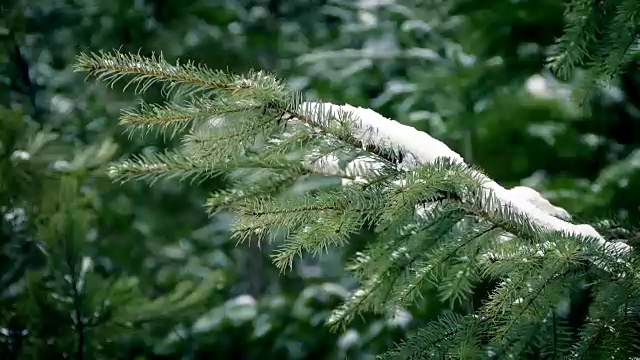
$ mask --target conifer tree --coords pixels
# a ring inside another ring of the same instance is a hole
[[[190,62],[171,64],[161,56],[146,57],[116,52],[80,54],[75,68],[110,84],[125,78],[140,93],[159,83],[168,99],[164,104],[142,103],[139,109],[124,111],[119,121],[133,134],[155,131],[183,140],[179,148],[161,153],[140,155],[111,165],[109,173],[116,181],[178,179],[198,182],[213,176],[226,176],[230,188],[213,194],[205,203],[210,214],[226,208],[236,213],[231,231],[238,241],[268,241],[280,244],[271,257],[283,272],[292,267],[295,258],[305,253],[319,255],[329,248],[344,246],[353,235],[367,228],[378,234],[350,262],[348,268],[361,285],[333,314],[326,325],[338,330],[358,315],[368,311],[391,312],[399,306],[410,304],[427,291],[436,291],[440,300],[450,303],[452,308],[382,357],[386,359],[478,358],[629,358],[637,353],[640,294],[637,256],[630,246],[588,224],[574,224],[565,210],[553,206],[532,189],[524,187],[505,189],[477,169],[464,163],[463,158],[433,137],[363,108],[306,101],[304,95],[290,90],[276,77],[261,71],[240,75],[210,69]],[[458,307],[484,284],[489,289],[480,301],[467,307]],[[580,313],[571,305],[576,293],[588,298]]]
[[[199,286],[184,282],[176,291],[164,296],[149,297],[141,289],[138,276],[124,273],[113,274],[104,260],[92,250],[90,244],[98,236],[95,232],[96,215],[95,200],[86,189],[86,184],[92,180],[91,175],[97,172],[104,173],[103,166],[111,160],[117,146],[109,140],[69,152],[68,145],[54,132],[23,120],[20,112],[0,107],[0,178],[0,237],[1,263],[0,321],[3,325],[0,341],[0,353],[3,359],[79,358],[113,358],[119,351],[107,345],[119,342],[134,330],[142,339],[146,324],[177,314],[199,313],[202,300],[219,285],[220,278],[212,277]]]

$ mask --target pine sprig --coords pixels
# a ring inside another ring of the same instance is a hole
[[[134,156],[130,159],[117,163],[111,165],[108,172],[111,178],[122,183],[134,180],[145,180],[152,184],[162,179],[178,178],[181,180],[185,180],[189,179],[193,182],[202,181],[209,177],[221,174],[221,170],[210,166],[198,160],[190,158],[179,152],[167,152],[145,155],[140,155]]]
[[[261,109],[263,105],[250,102],[242,103],[229,103],[222,101],[216,101],[205,98],[195,98],[183,104],[175,103],[168,103],[160,105],[141,102],[139,109],[126,110],[122,112],[119,123],[125,126],[130,135],[137,133],[144,135],[153,130],[161,132],[171,129],[171,138],[183,131],[190,125],[194,123],[229,114],[235,113],[255,111]]]
[[[427,359],[446,358],[457,339],[460,339],[460,334],[464,328],[470,329],[474,328],[473,324],[478,321],[471,317],[467,317],[451,312],[445,312],[435,321],[431,322],[422,328],[398,345],[398,347],[384,354],[382,358],[389,360],[420,359]]]
[[[574,97],[576,101],[584,104],[597,88],[610,85],[612,81],[624,71],[627,65],[631,64],[636,57],[638,50],[636,45],[639,26],[638,17],[640,13],[640,4],[634,0],[592,1],[586,0],[572,0],[567,5],[565,14],[566,24],[564,32],[551,49],[548,57],[550,69],[563,79],[568,79],[576,68],[582,67],[586,70],[580,81],[578,90]]]
[[[550,64],[550,68],[560,76],[565,79],[569,78],[571,71],[578,66],[583,65],[589,57],[589,51],[595,41],[598,30],[598,9],[594,7],[592,1],[584,0],[573,0],[567,6],[565,16],[567,20],[567,24],[563,34],[558,40],[549,57]]]
[[[200,92],[214,93],[225,92],[232,93],[239,97],[245,97],[256,98],[256,93],[265,90],[282,90],[283,86],[272,76],[268,76],[263,72],[251,72],[244,76],[235,75],[221,70],[212,70],[191,61],[182,63],[178,60],[175,64],[169,63],[162,54],[147,56],[125,53],[115,50],[108,52],[101,51],[97,53],[82,53],[78,55],[74,67],[75,71],[84,72],[113,87],[116,83],[128,76],[132,77],[127,82],[124,88],[126,90],[130,86],[135,86],[135,93],[143,93],[156,83],[162,84],[163,94],[168,95],[173,92],[177,96],[193,96]],[[273,96],[273,92],[266,92]]]

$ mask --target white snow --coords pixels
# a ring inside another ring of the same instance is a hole
[[[445,144],[429,135],[414,128],[384,117],[373,110],[349,105],[337,105],[329,103],[307,102],[302,104],[301,111],[306,114],[330,113],[337,117],[346,112],[351,113],[357,120],[349,124],[353,136],[362,142],[363,146],[372,145],[387,149],[402,149],[405,155],[400,167],[409,169],[417,165],[431,163],[440,158],[448,158],[457,163],[464,163],[464,158],[452,150]],[[528,187],[518,186],[507,190],[488,177],[481,175],[484,181],[483,187],[488,194],[492,193],[498,201],[498,206],[508,207],[513,211],[524,215],[542,227],[552,231],[562,231],[580,236],[597,238],[605,248],[629,251],[629,246],[623,243],[607,242],[592,226],[585,224],[574,225],[564,220],[569,218],[569,214],[563,209],[553,205],[535,190]]]

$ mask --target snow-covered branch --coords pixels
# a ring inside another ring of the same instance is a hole
[[[437,158],[447,158],[456,163],[464,164],[464,159],[445,144],[429,135],[414,128],[384,117],[373,110],[349,105],[337,105],[329,103],[306,102],[301,105],[301,112],[306,113],[327,112],[337,117],[346,112],[352,114],[358,121],[349,124],[353,136],[365,146],[374,146],[380,148],[394,150],[403,150],[403,159],[399,165],[403,168],[409,169],[421,164],[433,163]],[[553,205],[535,190],[527,187],[519,186],[507,190],[491,179],[481,174],[477,174],[482,181],[482,187],[487,195],[493,194],[498,201],[497,205],[505,207],[530,219],[543,228],[553,231],[561,231],[579,236],[598,239],[600,243],[605,249],[617,253],[630,250],[629,246],[623,243],[606,241],[592,226],[585,224],[573,224],[568,222],[569,214],[563,209]],[[371,163],[366,163],[365,167],[375,166]]]

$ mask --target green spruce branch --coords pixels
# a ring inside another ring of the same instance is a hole
[[[551,49],[549,56],[549,68],[563,79],[569,79],[576,69],[583,68],[585,73],[580,81],[580,88],[575,95],[578,101],[584,103],[598,87],[609,86],[616,77],[624,73],[630,65],[634,65],[637,58],[637,48],[640,8],[640,3],[634,0],[593,1],[583,0],[573,0],[567,3],[565,15],[566,24],[564,32]]]
[[[145,104],[139,110],[126,112],[121,121],[127,126],[146,130],[152,127],[172,135],[186,131],[180,148],[164,154],[146,154],[112,165],[110,175],[120,181],[143,179],[152,182],[169,178],[200,180],[224,175],[231,185],[207,199],[206,208],[211,215],[223,208],[236,214],[231,229],[236,240],[280,241],[272,259],[280,270],[290,269],[302,254],[316,255],[342,246],[365,227],[376,233],[348,265],[348,269],[360,282],[360,286],[331,316],[326,324],[338,330],[356,316],[368,311],[391,312],[398,308],[410,306],[426,292],[438,294],[432,301],[448,302],[455,311],[450,315],[445,314],[387,354],[386,358],[432,358],[436,356],[476,358],[486,353],[521,358],[534,353],[578,355],[586,348],[619,346],[616,354],[631,354],[639,340],[620,341],[623,336],[595,337],[603,320],[620,335],[638,316],[619,303],[639,303],[640,291],[621,285],[638,279],[638,263],[628,245],[611,242],[587,224],[573,224],[565,219],[566,212],[551,205],[532,189],[501,187],[438,140],[366,109],[305,101],[303,94],[290,92],[274,76],[256,71],[245,77],[212,71],[196,65],[169,65],[164,59],[114,53],[80,55],[76,69],[112,83],[126,76],[143,91],[156,82],[165,82],[165,94],[188,95],[188,106],[174,99],[161,106]],[[595,311],[583,320],[585,332],[568,333],[562,324],[566,316],[560,305],[576,290],[588,286],[596,293],[590,305]],[[459,305],[469,301],[481,282],[496,282],[481,307],[459,310]],[[331,181],[331,186],[310,186],[312,179]],[[625,315],[625,321],[611,322]]]

